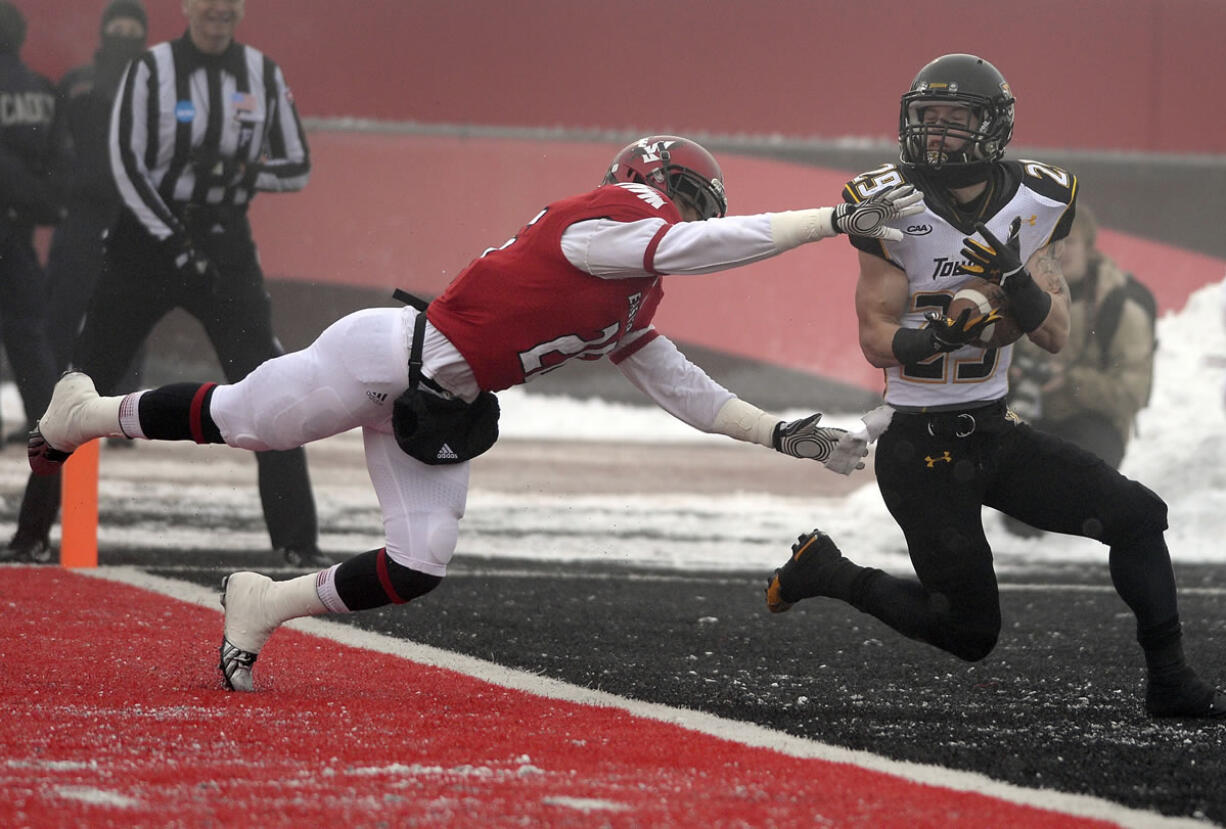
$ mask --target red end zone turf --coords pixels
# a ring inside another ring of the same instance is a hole
[[[859,767],[754,747],[615,708],[551,699],[495,685],[470,676],[284,629],[276,634],[258,663],[256,695],[222,692],[216,668],[221,612],[126,585],[52,568],[0,567],[1,629],[0,826],[405,825],[810,826],[814,825],[1071,827],[1107,824],[976,794],[931,786]]]

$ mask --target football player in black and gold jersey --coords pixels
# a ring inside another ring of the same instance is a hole
[[[1166,543],[1167,507],[1158,495],[1082,449],[1024,424],[1005,407],[1012,345],[989,349],[974,343],[985,320],[945,316],[953,294],[975,276],[998,282],[1008,297],[1008,312],[1034,344],[1055,353],[1069,338],[1069,292],[1055,251],[1072,223],[1079,182],[1072,173],[1039,161],[1002,159],[1013,130],[1015,98],[1004,76],[988,62],[972,55],[951,53],[924,66],[900,101],[900,159],[857,176],[846,185],[844,198],[853,204],[904,182],[923,191],[926,211],[894,221],[902,240],[852,238],[861,263],[856,299],[861,348],[869,362],[885,372],[885,408],[865,421],[879,437],[874,466],[882,497],[904,534],[917,579],[904,579],[852,563],[818,530],[801,536],[789,559],[768,583],[767,604],[776,613],[807,597],[839,598],[904,634],[969,661],[983,660],[994,649],[1002,626],[998,587],[981,513],[985,504],[1043,530],[1097,539],[1109,548],[1109,570],[1115,589],[1134,614],[1147,668],[1146,710],[1154,717],[1226,718],[1226,696],[1202,680],[1185,661],[1174,575]]]

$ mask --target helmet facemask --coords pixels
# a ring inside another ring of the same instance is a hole
[[[984,105],[978,106],[961,101],[952,102],[941,99],[919,98],[908,101],[909,95],[904,97],[904,124],[901,131],[902,156],[908,162],[935,170],[950,166],[990,163],[1003,156],[1003,147],[1000,141],[998,123],[992,108]],[[968,115],[966,126],[955,121],[926,119],[925,114],[931,107],[944,104],[956,106],[966,111]],[[960,140],[962,145],[953,149],[948,148],[949,139]],[[941,146],[929,146],[932,138],[942,139]]]
[[[675,200],[680,199],[688,203],[703,220],[725,216],[727,203],[722,182],[718,179],[708,180],[683,167],[666,166],[668,181],[667,194]]]

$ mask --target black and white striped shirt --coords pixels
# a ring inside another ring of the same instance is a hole
[[[308,144],[282,71],[273,61],[255,48],[234,42],[219,56],[200,52],[187,36],[154,46],[129,65],[112,112],[109,143],[112,172],[125,205],[158,241],[185,234],[182,218],[185,206],[245,207],[257,190],[288,191],[301,189],[307,182],[310,166]]]

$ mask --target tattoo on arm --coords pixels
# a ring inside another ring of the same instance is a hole
[[[1045,246],[1034,253],[1028,262],[1028,268],[1036,282],[1041,288],[1050,293],[1057,295],[1068,295],[1069,288],[1063,272],[1059,257],[1061,242],[1056,242]]]

